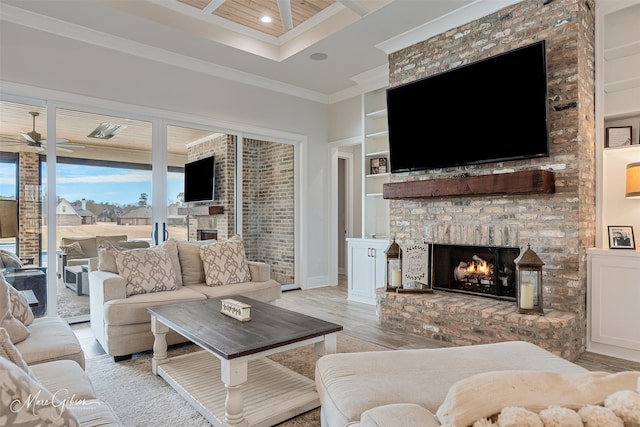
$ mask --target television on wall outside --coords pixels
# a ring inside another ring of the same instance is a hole
[[[185,164],[184,169],[184,202],[197,202],[210,201],[214,200],[214,187],[215,177],[214,168],[215,164],[213,156],[190,162]]]
[[[387,89],[387,104],[390,159],[390,171],[396,173],[549,156],[547,82],[545,40],[517,49],[412,82]]]

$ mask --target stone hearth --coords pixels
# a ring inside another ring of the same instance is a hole
[[[491,343],[514,340],[521,340],[534,343],[568,360],[575,360],[582,353],[582,341],[578,338],[581,327],[577,313],[554,310],[545,310],[544,316],[519,314],[515,302],[490,299],[476,296],[456,294],[444,291],[436,291],[432,294],[412,294],[388,292],[383,289],[377,289],[377,322],[386,329],[403,331],[449,343],[453,345],[470,345]]]

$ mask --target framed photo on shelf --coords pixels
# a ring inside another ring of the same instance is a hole
[[[372,174],[376,174],[387,173],[388,169],[387,168],[387,159],[383,157],[381,158],[371,158],[370,161],[370,173]]]
[[[606,134],[605,147],[609,148],[616,147],[631,145],[632,130],[632,126],[624,126],[620,127],[606,127]]]
[[[632,226],[608,226],[609,245],[610,249],[635,249],[635,244]]]

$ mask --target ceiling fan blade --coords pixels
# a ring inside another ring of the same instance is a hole
[[[32,138],[28,133],[21,133],[22,137],[28,141],[29,142],[33,143],[37,143],[37,141]]]
[[[56,144],[63,143],[69,143],[70,141],[68,139],[64,138],[57,138],[56,140]],[[41,140],[40,142],[44,144],[45,143],[47,143],[47,140]]]
[[[72,150],[63,146],[56,145],[56,150],[59,151],[64,152],[71,153],[74,151]],[[46,144],[43,144],[47,141],[41,141],[41,146],[42,150],[46,149]],[[67,145],[67,147],[75,147],[75,145]]]

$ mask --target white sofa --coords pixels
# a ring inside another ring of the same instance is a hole
[[[25,298],[8,284],[0,272],[0,396],[0,425],[55,425],[93,427],[121,426],[118,417],[107,403],[98,399],[84,369],[85,361],[84,353],[76,336],[67,322],[59,317],[44,317],[35,319]]]
[[[548,398],[548,405],[559,404],[565,395],[575,400],[560,383],[574,384],[584,392],[585,388],[577,383],[594,385],[602,393],[621,388],[637,389],[640,372],[629,372],[614,376],[592,372],[530,343],[517,341],[491,344],[431,349],[420,349],[331,354],[319,358],[316,367],[315,380],[321,403],[321,423],[323,427],[368,426],[392,426],[421,427],[447,425],[467,427],[480,418],[500,412],[499,408],[520,403],[527,407],[524,394],[516,391],[521,384],[529,385],[537,382],[541,392],[533,396]],[[458,422],[465,417],[470,417],[468,424]],[[575,401],[585,400],[585,396],[580,395]],[[556,388],[556,395],[550,392]]]
[[[239,294],[265,302],[273,301],[281,297],[281,284],[270,278],[270,266],[264,262],[246,261],[251,279],[232,284],[208,285],[206,281],[211,279],[211,274],[207,277],[205,273],[211,269],[206,269],[199,250],[205,246],[225,244],[225,242],[202,241],[198,242],[170,241],[162,243],[172,255],[173,269],[177,273],[179,285],[173,290],[128,295],[127,279],[118,273],[99,269],[99,259],[92,259],[90,263],[89,279],[90,293],[90,318],[92,331],[106,352],[117,360],[128,358],[131,354],[152,349],[154,338],[151,332],[150,315],[145,308],[159,305]],[[185,338],[171,330],[167,335],[168,345],[185,342]],[[229,260],[228,265],[235,264]]]

